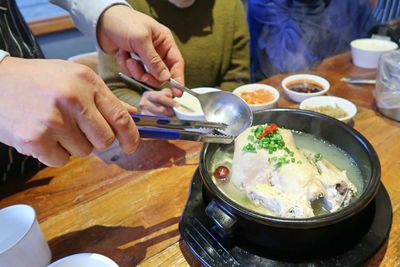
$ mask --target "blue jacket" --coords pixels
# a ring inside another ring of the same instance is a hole
[[[248,7],[248,20],[250,32],[250,43],[252,64],[251,68],[253,81],[257,81],[276,73],[302,70],[316,64],[325,58],[349,50],[351,40],[367,36],[369,30],[377,23],[372,14],[372,8],[370,0],[331,0],[328,4],[323,0],[249,0]]]
[[[400,15],[400,0],[377,0],[376,5],[373,12],[375,17],[379,22],[384,23],[391,20],[398,19],[399,19]]]

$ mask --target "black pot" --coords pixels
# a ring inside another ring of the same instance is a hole
[[[316,137],[330,142],[348,153],[356,162],[362,173],[364,189],[360,197],[348,206],[335,213],[302,219],[281,218],[261,214],[251,211],[237,204],[223,194],[216,186],[209,175],[212,156],[222,144],[205,144],[202,149],[200,157],[200,172],[204,185],[204,195],[207,203],[206,212],[215,225],[216,231],[222,238],[227,239],[256,251],[266,252],[275,256],[309,257],[313,255],[329,255],[344,251],[355,244],[365,233],[370,225],[374,209],[373,204],[369,205],[377,193],[380,183],[380,164],[376,153],[370,143],[358,132],[344,123],[330,117],[315,112],[293,109],[274,109],[254,113],[254,125],[273,122],[286,128],[312,134]]]

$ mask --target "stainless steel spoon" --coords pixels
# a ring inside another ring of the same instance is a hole
[[[229,126],[225,130],[217,130],[226,135],[237,136],[252,125],[253,115],[249,105],[242,99],[238,96],[232,93],[224,91],[217,91],[199,94],[186,87],[172,78],[167,81],[170,86],[190,94],[198,99],[199,101],[205,117],[207,121],[223,123]],[[131,53],[131,57],[137,61],[141,61],[141,58],[135,53]],[[148,72],[148,68],[143,64],[144,69]]]
[[[229,92],[223,91],[217,91],[200,94],[197,93],[184,86],[172,78],[168,82],[169,86],[179,89],[184,92],[188,93],[197,98],[199,101],[206,119],[211,122],[217,122],[225,124],[229,126],[223,130],[218,130],[227,135],[237,136],[252,125],[253,115],[251,110],[245,101],[238,96]]]

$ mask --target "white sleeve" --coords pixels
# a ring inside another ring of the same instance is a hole
[[[64,0],[48,0],[52,3],[61,7],[69,12],[73,20],[76,27],[83,33],[88,36],[94,41],[98,44],[96,31],[98,21],[103,12],[111,6],[120,4],[129,6],[127,2],[123,0]]]
[[[9,53],[3,50],[0,50],[0,64],[2,62],[4,58],[10,55]]]

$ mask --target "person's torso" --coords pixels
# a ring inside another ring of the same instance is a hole
[[[232,1],[232,4],[226,5],[225,1],[205,0],[198,0],[190,7],[181,9],[168,2],[167,0],[130,0],[129,3],[136,10],[155,18],[156,20],[170,29],[180,50],[185,61],[185,82],[187,86],[192,87],[214,86],[221,83],[225,72],[229,69],[233,47],[236,4],[240,1]],[[104,66],[105,79],[107,79],[107,73],[116,72],[111,69],[116,69],[115,60],[108,56],[100,54],[100,60],[107,63],[102,65],[109,65],[112,60],[114,67]]]

